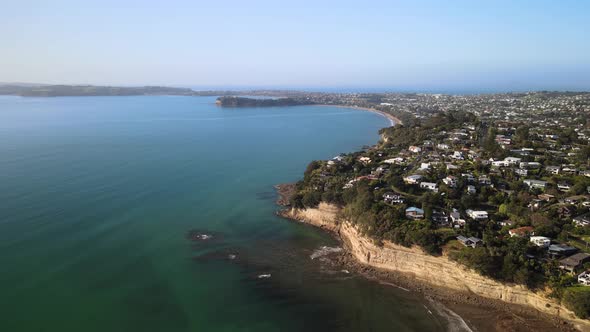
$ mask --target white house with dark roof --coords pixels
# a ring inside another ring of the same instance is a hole
[[[438,192],[438,188],[436,183],[428,182],[421,182],[420,184],[420,188],[429,190],[434,192]]]
[[[488,218],[488,213],[485,211],[478,211],[470,209],[469,209],[465,211],[468,216],[472,219],[477,220],[487,220]]]

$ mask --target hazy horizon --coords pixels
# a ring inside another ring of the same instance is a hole
[[[178,1],[166,4],[138,2],[124,4],[112,1],[78,3],[73,1],[5,3],[0,18],[0,34],[3,40],[0,81],[54,84],[79,84],[124,86],[151,85],[194,87],[238,87],[259,88],[367,90],[472,93],[551,90],[590,91],[590,45],[585,42],[590,23],[586,18],[590,5],[576,1],[523,1],[516,3],[508,1],[481,2],[457,1],[449,4],[431,1],[372,1],[361,4],[302,1],[278,4],[270,1],[239,2],[235,1],[204,2]]]

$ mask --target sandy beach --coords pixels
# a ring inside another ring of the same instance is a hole
[[[394,126],[399,123],[399,124],[403,124],[401,120],[394,116],[388,113],[378,110],[372,108],[353,106],[343,105],[339,105],[321,104],[323,105],[318,105],[316,106],[331,107],[335,107],[353,109],[366,111],[378,114],[388,119],[390,123],[390,126]]]

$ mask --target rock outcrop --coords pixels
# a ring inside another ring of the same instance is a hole
[[[513,304],[528,306],[547,314],[558,316],[570,322],[579,329],[585,331],[590,331],[590,321],[576,318],[573,312],[566,308],[556,301],[547,297],[542,293],[537,293],[519,285],[505,284],[481,275],[470,269],[449,259],[444,255],[439,257],[426,254],[419,247],[408,248],[386,241],[382,246],[378,246],[370,239],[364,236],[351,224],[345,221],[338,221],[338,207],[325,203],[321,203],[318,208],[297,210],[293,209],[282,212],[283,216],[310,224],[337,233],[347,249],[361,263],[379,269],[398,272],[410,275],[418,281],[432,285],[451,289]]]

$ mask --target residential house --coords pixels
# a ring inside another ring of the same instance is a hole
[[[449,170],[458,170],[459,168],[460,167],[451,163],[446,163],[446,169]]]
[[[428,182],[421,182],[420,184],[420,188],[429,190],[435,192],[435,193],[438,192],[438,188],[436,183]]]
[[[476,194],[477,191],[476,190],[475,186],[472,185],[468,185],[467,188],[467,193],[471,195]]]
[[[465,220],[461,218],[459,211],[457,209],[453,209],[453,210],[450,214],[450,218],[455,228],[459,228],[464,226],[466,222]]]
[[[482,240],[476,237],[467,237],[459,235],[458,237],[457,235],[457,240],[466,247],[470,247],[475,248],[479,246],[483,243]]]
[[[394,204],[399,204],[404,203],[404,200],[402,196],[398,194],[392,192],[388,192],[384,194],[383,197],[385,203]]]
[[[448,176],[442,180],[448,187],[453,188],[457,186],[457,178],[454,176],[450,175]]]
[[[396,157],[394,158],[388,159],[383,161],[383,163],[390,164],[396,164],[398,165],[403,163],[404,162],[404,158],[400,157]]]
[[[568,192],[571,188],[570,184],[562,182],[560,184],[559,182],[557,186],[558,190],[559,190],[563,192]]]
[[[528,207],[532,210],[530,211],[536,211],[545,205],[545,201],[544,201],[540,199],[532,199],[527,206]]]
[[[475,179],[473,175],[469,173],[462,173],[461,176],[466,179],[466,181],[471,183],[475,181]]]
[[[450,149],[450,146],[447,144],[443,143],[439,143],[438,145],[437,143],[437,148],[442,150],[446,150]]]
[[[522,160],[521,158],[513,157],[507,157],[503,160],[509,164],[507,165],[518,165],[521,161]]]
[[[499,225],[503,227],[506,226],[512,226],[516,223],[514,221],[507,219],[509,220],[504,220],[499,222]]]
[[[581,269],[585,263],[590,262],[590,254],[584,253],[578,253],[571,256],[564,258],[559,261],[559,268],[563,269],[571,273],[573,273]]]
[[[422,148],[417,146],[410,146],[409,149],[410,152],[416,153],[420,153],[422,150]]]
[[[422,176],[417,174],[413,175],[412,175],[404,177],[403,179],[406,184],[418,184],[422,178]]]
[[[416,207],[410,207],[406,209],[405,212],[406,217],[413,220],[424,219],[424,210]]]
[[[471,218],[475,220],[487,220],[488,218],[488,213],[485,211],[478,211],[469,209],[465,211],[467,215]]]
[[[457,160],[464,160],[464,159],[463,155],[461,151],[454,151],[453,155],[450,157]]]
[[[541,200],[546,201],[544,202],[549,202],[549,203],[555,200],[555,196],[554,195],[546,194],[539,194],[537,197]]]
[[[590,213],[587,213],[573,218],[573,223],[577,226],[582,227],[590,225]]]
[[[578,283],[579,283],[585,286],[590,286],[590,272],[586,271],[585,271],[578,275]]]
[[[432,214],[431,219],[433,222],[440,226],[448,226],[449,224],[448,216],[442,211],[440,211],[434,210]]]
[[[529,187],[529,188],[534,189],[538,188],[539,189],[545,189],[547,183],[546,181],[530,179],[526,179],[522,182],[525,182],[523,183]]]
[[[365,165],[369,164],[370,162],[371,164],[371,159],[368,157],[362,156],[358,158],[359,161]]]
[[[551,244],[548,248],[548,254],[553,258],[566,257],[574,254],[578,252],[578,249],[574,247],[566,245],[567,244]]]
[[[519,175],[520,176],[526,176],[528,175],[528,171],[527,169],[517,168],[519,169],[514,169],[515,174]]]
[[[564,203],[574,205],[576,205],[586,200],[586,196],[582,195],[574,195],[576,196],[571,196],[564,199]]]
[[[539,162],[520,162],[519,165],[520,168],[525,169],[538,169],[542,166],[541,165]]]
[[[491,185],[492,183],[491,179],[488,176],[484,175],[480,175],[478,179],[478,183],[481,185]]]
[[[505,161],[501,160],[497,161],[491,161],[492,168],[493,167],[505,167],[509,166],[509,163]]]
[[[551,239],[543,236],[531,236],[530,238],[530,242],[531,242],[537,246],[543,248],[547,248],[549,247],[551,243]]]
[[[565,174],[572,175],[576,175],[577,173],[577,169],[574,167],[569,165],[562,167],[562,172]]]
[[[561,169],[561,167],[559,166],[546,166],[545,169],[547,173],[554,175],[558,175],[560,173]]]

